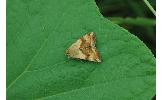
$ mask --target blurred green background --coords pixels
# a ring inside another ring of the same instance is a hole
[[[133,34],[142,40],[152,52],[156,58],[156,17],[150,10],[146,4],[143,0],[95,0],[97,5],[98,5],[99,9],[103,16],[107,18],[113,22],[113,23],[117,24],[122,27],[126,29]],[[155,10],[156,10],[156,0],[148,0],[148,1]],[[156,96],[155,95],[152,99],[152,100],[156,100]]]
[[[151,50],[155,57],[156,55],[156,17],[150,10],[143,0],[96,0],[96,4],[97,4],[103,16],[107,18],[113,22],[126,29],[133,34],[142,40],[147,46],[147,47],[151,49]],[[156,7],[156,1],[154,0],[148,0],[151,5],[155,10]]]

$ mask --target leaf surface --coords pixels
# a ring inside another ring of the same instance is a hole
[[[136,37],[124,29],[114,24],[102,17],[94,1],[95,0],[23,0],[8,0],[7,3],[7,71],[7,100],[21,100],[42,99],[53,100],[120,100],[149,100],[155,93],[155,59],[149,49]],[[102,62],[98,63],[69,59],[65,56],[65,52],[68,47],[79,38],[89,32],[95,32],[96,34],[97,41],[96,45],[102,58]]]

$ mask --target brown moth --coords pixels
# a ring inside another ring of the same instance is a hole
[[[97,50],[95,46],[96,39],[94,33],[95,32],[91,32],[85,35],[79,39],[69,47],[66,51],[66,55],[71,58],[75,58],[80,59],[91,61],[97,62],[101,62],[100,56],[98,51]]]

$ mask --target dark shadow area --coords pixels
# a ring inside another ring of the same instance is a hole
[[[152,99],[152,100],[156,100],[156,94]]]

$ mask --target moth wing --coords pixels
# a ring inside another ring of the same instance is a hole
[[[96,39],[94,33],[95,32],[91,32],[85,35],[74,43],[67,49],[66,54],[67,55],[69,56],[67,57],[82,59],[90,61],[99,62],[101,62],[99,54],[95,46]],[[87,51],[85,49],[83,50],[79,50],[82,48],[80,48],[82,44],[86,43],[85,44],[87,43],[90,44],[91,49],[89,50],[93,52],[89,52],[87,56]],[[85,52],[83,51],[85,50]],[[86,54],[84,53],[86,52]]]
[[[86,58],[84,54],[79,50],[81,49],[79,49],[82,42],[80,39],[78,40],[74,43],[67,49],[66,53],[69,57],[74,58],[85,59]]]
[[[97,62],[101,62],[101,60],[98,52],[96,48],[94,46],[92,49],[93,52],[90,53],[88,58],[87,59],[87,60]]]

